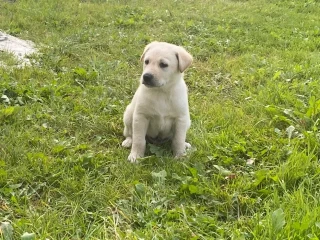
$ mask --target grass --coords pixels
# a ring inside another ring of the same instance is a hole
[[[0,1],[0,29],[15,36],[34,41],[42,54],[30,57],[37,63],[23,69],[0,67],[0,91],[1,97],[0,107],[0,219],[13,227],[13,236],[6,237],[3,225],[1,239],[19,239],[25,232],[34,233],[36,239],[262,239],[320,239],[320,169],[319,165],[320,147],[320,26],[320,3],[315,0],[298,1],[255,0],[177,1],[132,1],[72,0],[66,1],[32,0]],[[175,161],[167,147],[148,146],[148,157],[135,165],[126,161],[129,151],[121,147],[123,126],[122,115],[137,86],[141,68],[139,57],[145,45],[154,40],[165,41],[184,46],[194,57],[194,64],[186,73],[185,79],[189,88],[189,97],[192,126],[188,134],[188,140],[196,149],[184,159]],[[12,62],[12,58],[1,52],[1,61]]]

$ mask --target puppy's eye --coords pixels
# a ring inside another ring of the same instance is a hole
[[[145,64],[148,65],[149,64],[149,60],[145,60]]]
[[[161,68],[165,68],[168,67],[168,64],[161,62],[160,65]]]

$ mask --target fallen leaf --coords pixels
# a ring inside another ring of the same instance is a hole
[[[249,165],[253,165],[256,159],[257,158],[249,158],[251,159],[247,159],[246,164]]]
[[[232,180],[236,178],[237,177],[235,173],[232,173],[225,177],[226,180]]]

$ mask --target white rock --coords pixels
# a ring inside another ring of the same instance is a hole
[[[33,42],[20,39],[0,31],[0,51],[3,51],[11,53],[21,62],[20,67],[27,66],[25,65],[30,65],[30,62],[27,56],[36,52],[35,46]]]

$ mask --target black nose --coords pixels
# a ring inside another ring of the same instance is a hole
[[[143,84],[147,85],[151,85],[152,84],[153,76],[153,75],[149,73],[145,73],[143,76]]]

